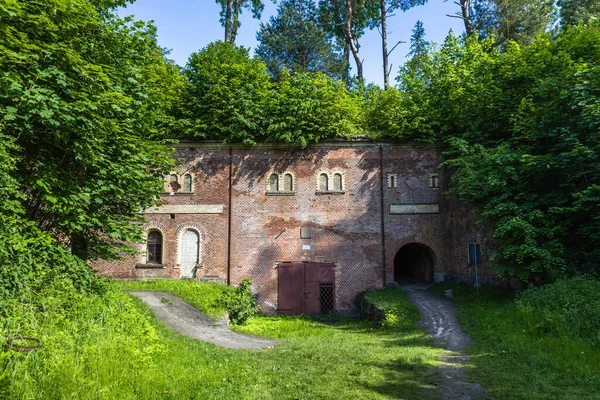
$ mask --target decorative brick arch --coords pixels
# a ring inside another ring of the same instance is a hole
[[[167,227],[163,224],[159,222],[155,221],[150,221],[142,226],[144,238],[143,242],[138,243],[137,247],[138,253],[137,262],[140,264],[145,264],[147,257],[146,250],[147,252],[147,240],[148,234],[152,231],[157,231],[161,233],[163,244],[163,260],[164,258],[164,251],[166,239],[165,234]]]
[[[198,235],[198,265],[202,265],[202,260],[204,239],[205,235],[203,226],[199,224],[193,223],[190,223],[179,226],[176,233],[176,267],[180,267],[181,263],[181,247],[183,235],[185,231],[190,230],[195,231]]]
[[[330,178],[331,186],[330,190],[333,190],[333,186],[334,182],[333,178],[336,174],[340,174],[341,176],[341,191],[346,191],[347,187],[346,180],[346,175],[344,171],[338,168],[334,168],[329,174]]]
[[[270,179],[272,175],[276,175],[278,179],[278,188],[277,192],[281,193],[285,193],[285,176],[289,174],[292,178],[292,190],[287,193],[292,193],[296,192],[297,184],[296,180],[296,176],[294,172],[290,170],[286,170],[279,173],[274,170],[270,170],[266,175],[266,192],[272,192],[270,186]]]
[[[328,179],[328,191],[330,190],[332,183],[332,177],[328,170],[324,168],[321,168],[316,171],[315,180],[315,185],[316,191],[320,191],[320,176],[323,174],[327,175]]]

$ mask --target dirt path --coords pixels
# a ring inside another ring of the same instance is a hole
[[[164,323],[178,332],[195,339],[215,344],[222,347],[241,349],[257,349],[271,347],[279,343],[275,341],[237,333],[230,331],[225,324],[211,319],[177,297],[167,293],[161,292],[128,292],[132,295],[139,298],[151,308]]]
[[[469,361],[469,357],[462,354],[467,348],[471,341],[470,337],[463,331],[457,320],[455,308],[451,302],[433,295],[426,291],[426,287],[419,285],[407,285],[402,288],[408,299],[418,307],[421,313],[421,320],[420,324],[434,339],[435,345],[448,350],[448,354],[441,358],[447,365],[440,368],[439,372],[443,379],[442,394],[442,400],[464,400],[487,399],[488,397],[478,383],[467,382],[464,366]]]

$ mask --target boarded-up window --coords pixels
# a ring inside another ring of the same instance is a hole
[[[291,174],[285,174],[284,177],[284,191],[288,192],[292,192],[293,190],[293,178]]]
[[[184,177],[183,190],[187,192],[191,192],[192,190],[192,176],[189,174],[185,174]]]
[[[342,191],[342,176],[340,173],[336,173],[333,177],[333,190],[336,191]]]
[[[279,190],[279,178],[277,174],[272,174],[269,179],[269,192],[278,192]]]
[[[327,174],[323,173],[319,175],[319,191],[320,191],[324,192],[329,190],[329,186],[328,178]]]
[[[147,264],[162,264],[162,234],[157,231],[152,231],[148,234],[147,247]]]

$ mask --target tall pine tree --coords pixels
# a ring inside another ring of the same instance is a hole
[[[279,79],[282,69],[286,69],[292,72],[322,72],[332,77],[341,78],[343,74],[344,64],[341,54],[341,49],[337,46],[332,34],[325,31],[319,21],[313,0],[284,0],[279,5],[277,15],[271,17],[267,24],[261,24],[257,37],[259,44],[255,53],[262,58],[266,64],[269,72],[275,79]]]
[[[546,30],[552,22],[554,8],[552,0],[476,0],[473,5],[473,13],[472,20],[474,28],[482,39],[489,36],[494,36],[496,46],[504,48],[509,41],[513,41],[521,45],[529,45],[535,40],[536,35]]]

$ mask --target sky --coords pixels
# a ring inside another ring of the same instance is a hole
[[[140,20],[153,20],[158,30],[158,42],[160,46],[171,50],[169,57],[181,66],[185,65],[190,54],[201,49],[211,42],[223,39],[224,29],[219,22],[220,6],[213,0],[136,0],[134,4],[118,11],[121,16],[134,14]],[[416,7],[406,12],[399,11],[388,20],[388,49],[392,48],[399,40],[407,42],[397,46],[389,58],[392,66],[391,80],[396,76],[399,68],[404,62],[409,51],[409,43],[412,29],[417,20],[421,20],[425,26],[426,40],[441,44],[451,28],[457,34],[464,32],[464,25],[460,19],[446,16],[455,14],[460,10],[453,0],[430,0],[426,5]],[[360,55],[363,61],[365,81],[383,85],[381,37],[377,30],[367,31],[360,41]],[[265,8],[260,21],[253,19],[249,10],[244,10],[236,43],[252,50],[257,46],[256,33],[259,29],[261,23],[268,23],[269,17],[277,14],[277,6],[270,0],[265,0]]]

